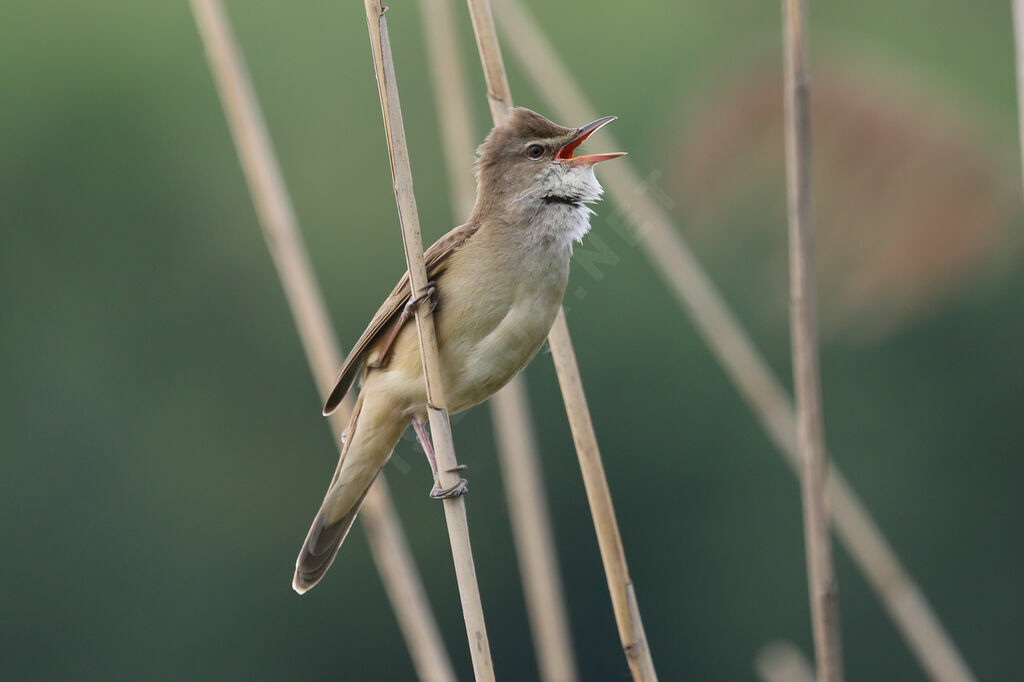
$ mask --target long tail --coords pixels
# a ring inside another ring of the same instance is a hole
[[[319,511],[313,522],[296,562],[293,587],[299,594],[303,594],[319,582],[328,570],[351,527],[365,497],[406,426],[402,420],[374,403],[364,405],[364,392],[357,401],[346,432],[347,436],[334,477]]]

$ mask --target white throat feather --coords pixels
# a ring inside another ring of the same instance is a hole
[[[573,242],[581,242],[590,229],[590,219],[594,212],[588,205],[599,201],[603,193],[603,189],[597,180],[592,165],[578,166],[562,163],[553,163],[538,176],[528,189],[514,200],[513,204],[531,224],[531,231],[538,241],[551,242],[571,250]]]

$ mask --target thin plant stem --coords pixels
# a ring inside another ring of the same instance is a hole
[[[801,470],[796,444],[796,418],[790,397],[690,249],[672,221],[665,206],[669,200],[655,187],[656,177],[642,178],[626,157],[604,169],[604,183],[612,200],[619,205],[630,230],[618,232],[631,245],[640,245],[680,306],[690,315],[698,331],[795,474]],[[972,682],[976,679],[915,581],[907,572],[865,506],[833,461],[827,473],[827,490],[835,532],[876,593],[880,601],[931,680],[939,682]],[[502,0],[496,4],[500,29],[510,38],[509,43],[517,59],[550,107],[564,120],[592,120],[597,114],[538,25],[517,0]],[[618,148],[611,131],[601,131],[610,148]]]
[[[1021,151],[1022,161],[1024,161],[1024,0],[1013,0],[1012,5],[1016,62],[1017,93],[1018,101],[1019,140]]]
[[[594,524],[621,640],[634,680],[646,682],[655,682],[657,677],[640,613],[632,581],[629,574],[609,488],[589,411],[585,399],[577,362],[563,311],[561,308],[548,338],[571,428]]]
[[[462,61],[459,56],[456,24],[451,0],[420,0],[423,32],[438,118],[447,173],[451,207],[458,216],[468,216],[474,206],[476,193],[472,167],[479,138],[475,132],[466,76]]]
[[[378,86],[407,264],[412,292],[426,291],[428,285],[420,229],[394,65],[383,8],[379,0],[365,0],[366,15]],[[460,495],[443,502],[475,677],[478,682],[493,682],[494,672],[470,542],[465,497]],[[458,468],[447,409],[436,336],[430,302],[426,300],[415,311],[424,374],[430,430],[439,471],[439,484],[446,489],[459,483]]]
[[[578,677],[548,507],[524,380],[516,376],[488,402],[496,434],[497,451],[502,468],[510,519],[541,680],[548,682],[575,682]],[[474,184],[470,169],[476,141],[464,69],[459,55],[454,13],[451,0],[420,0],[424,39],[426,44],[447,170],[453,211],[459,215],[469,215],[474,205]]]
[[[574,682],[578,676],[556,552],[533,426],[530,419],[525,382],[518,378],[509,383],[490,400],[511,523],[541,679],[546,682]]]
[[[220,0],[192,0],[191,6],[265,237],[281,280],[322,401],[329,395],[336,372],[341,363],[341,352],[312,269],[272,145],[241,54]],[[453,682],[454,674],[382,475],[367,495],[360,519],[369,539],[371,550],[420,680],[427,682]],[[341,433],[347,423],[353,406],[350,398],[330,418],[333,433]]]
[[[802,460],[801,486],[805,540],[817,678],[818,682],[843,682],[843,673],[837,583],[834,571],[825,488],[827,466],[817,333],[811,164],[812,157],[809,84],[806,32],[806,0],[782,0],[783,14],[785,141],[788,192],[791,340],[796,406],[797,448]]]
[[[580,464],[621,642],[634,680],[646,682],[654,682],[657,677],[638,606],[600,454],[564,312],[560,308],[548,338]],[[467,0],[487,87],[488,100],[495,125],[501,125],[512,108],[512,98],[491,11],[489,0]]]

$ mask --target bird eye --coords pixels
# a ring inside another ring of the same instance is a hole
[[[540,159],[542,157],[544,150],[542,146],[537,144],[532,144],[527,148],[526,153],[527,157],[534,160]]]

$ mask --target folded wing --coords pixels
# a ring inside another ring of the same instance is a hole
[[[407,271],[379,309],[344,361],[334,387],[324,406],[323,414],[328,415],[336,409],[350,389],[365,359],[367,352],[397,320],[401,311],[411,297],[409,276]],[[424,255],[428,279],[434,281],[447,265],[451,256],[477,231],[476,223],[467,223],[452,230],[427,249]]]

